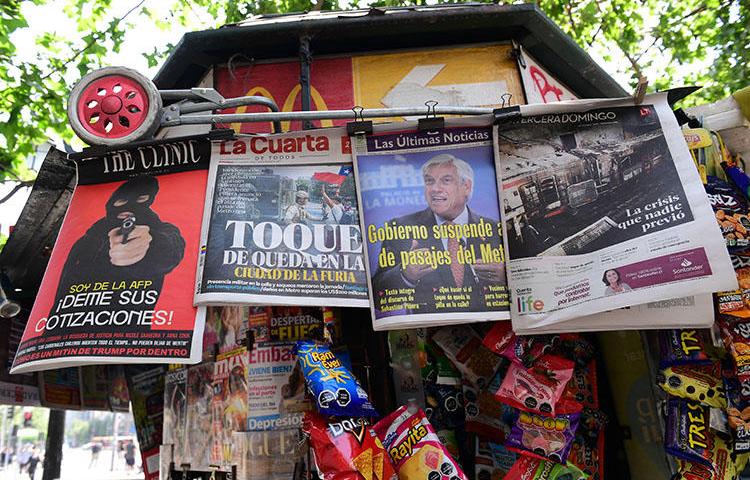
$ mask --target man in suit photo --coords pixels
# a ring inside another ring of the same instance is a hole
[[[443,153],[435,156],[426,161],[421,168],[427,207],[423,210],[390,220],[386,223],[391,226],[425,226],[429,232],[428,239],[396,239],[383,241],[381,248],[392,253],[400,260],[402,252],[411,251],[421,257],[431,251],[447,252],[451,260],[449,264],[433,266],[425,264],[403,264],[399,262],[395,266],[379,267],[372,278],[376,308],[383,297],[379,293],[387,289],[413,288],[415,292],[415,301],[419,306],[413,313],[431,313],[436,312],[434,295],[440,287],[471,287],[464,290],[471,293],[470,307],[440,309],[441,312],[482,309],[483,300],[483,288],[489,285],[505,285],[506,281],[504,263],[482,261],[479,254],[482,243],[496,249],[502,247],[502,238],[498,230],[498,220],[482,216],[469,207],[474,185],[474,171],[467,162],[450,154]],[[492,225],[493,235],[486,237],[434,238],[433,226],[461,226],[477,224],[483,222]],[[478,257],[475,262],[462,262],[458,260],[460,249],[468,250],[472,247]]]

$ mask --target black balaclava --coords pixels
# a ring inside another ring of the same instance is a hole
[[[150,207],[159,189],[159,184],[155,177],[144,175],[140,175],[127,181],[115,190],[106,204],[106,212],[108,220],[115,226],[120,225],[124,219],[117,219],[118,214],[125,212],[132,212],[136,219],[136,224],[141,225],[152,225],[160,220]],[[145,202],[138,203],[138,198],[144,195],[150,196]],[[116,200],[126,200],[125,205],[115,206]]]

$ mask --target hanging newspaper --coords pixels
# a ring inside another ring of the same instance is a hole
[[[556,323],[623,307],[734,288],[736,284],[724,242],[683,137],[664,94],[647,96],[642,105],[634,105],[632,99],[579,101],[517,107],[514,118],[501,120],[495,128],[498,183],[502,191],[504,239],[507,251],[513,328],[517,333],[539,333],[558,329]],[[624,329],[610,314],[575,322],[576,330]],[[667,328],[649,315],[640,315],[640,323],[627,328]],[[711,314],[685,323],[710,325]]]
[[[374,330],[382,330],[508,319],[509,309],[499,208],[489,119],[449,120],[445,129],[429,132],[417,131],[413,123],[379,127],[373,135],[355,138],[355,162],[368,263],[368,277]]]
[[[202,139],[187,137],[178,141],[116,151],[77,162],[78,182],[13,364],[12,373],[58,368],[65,366],[108,363],[193,363],[200,360],[200,347],[205,311],[193,307],[192,286],[197,260],[200,216],[209,160],[210,143]]]
[[[257,136],[214,144],[205,206],[195,300],[196,304],[258,304],[367,307],[367,287],[351,162],[350,145],[345,130],[337,128],[268,136]]]

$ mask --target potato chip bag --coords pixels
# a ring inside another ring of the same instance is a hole
[[[379,438],[382,442],[395,466],[400,480],[467,480],[466,476],[441,443],[434,429],[427,419],[423,411],[415,407],[402,406],[378,422],[373,428]]]
[[[303,423],[303,431],[308,435],[318,469],[324,480],[395,480],[396,476],[395,470],[382,444],[375,434],[366,418],[340,418],[330,421],[315,412],[306,412]]]
[[[310,341],[298,341],[295,347],[295,351],[306,382],[307,387],[313,397],[317,409],[321,414],[346,417],[374,417],[379,416],[370,402],[367,394],[354,376],[333,353],[328,345]]]

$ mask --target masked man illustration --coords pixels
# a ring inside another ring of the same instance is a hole
[[[377,268],[372,280],[376,309],[383,297],[378,293],[388,289],[414,288],[416,302],[420,307],[418,313],[436,312],[434,294],[441,287],[471,287],[470,309],[475,310],[483,308],[482,288],[488,285],[504,285],[506,281],[504,263],[483,262],[479,259],[473,264],[458,262],[459,249],[473,249],[479,257],[482,243],[498,249],[502,243],[501,236],[496,234],[488,238],[436,238],[430,234],[428,240],[400,239],[383,241],[381,248],[395,254],[395,258],[402,259],[401,252],[427,253],[434,250],[447,252],[452,260],[450,265],[431,266],[414,264],[406,265],[398,263],[394,266]],[[389,220],[388,225],[425,226],[430,233],[435,225],[465,225],[476,224],[482,221],[497,226],[497,220],[481,216],[468,207],[473,191],[474,171],[468,163],[450,154],[438,154],[423,164],[421,170],[424,183],[424,193],[427,206],[424,210]],[[440,311],[463,311],[466,307],[454,309],[444,309]]]
[[[68,293],[72,285],[84,283],[108,282],[112,285],[125,280],[129,287],[131,281],[147,280],[152,282],[148,289],[161,293],[164,277],[178,265],[184,256],[185,241],[176,226],[162,221],[151,208],[159,189],[157,178],[143,175],[130,179],[116,189],[105,205],[106,216],[95,222],[73,246],[66,260],[58,287],[55,304]],[[143,304],[133,305],[128,309],[147,310],[154,306]]]

